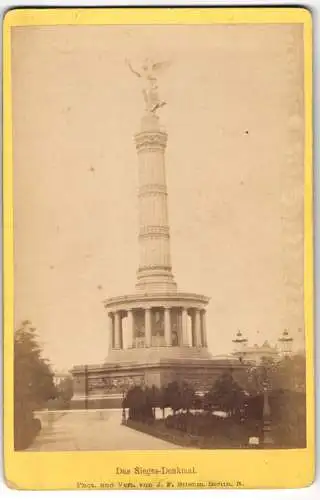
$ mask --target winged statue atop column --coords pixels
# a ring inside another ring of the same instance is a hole
[[[142,90],[146,107],[146,112],[154,114],[160,108],[167,104],[166,102],[160,99],[158,90],[157,73],[166,67],[170,64],[168,61],[159,62],[155,62],[147,58],[142,65],[139,71],[133,68],[130,61],[126,58],[126,62],[129,68],[134,75],[144,80],[144,86],[143,90]]]

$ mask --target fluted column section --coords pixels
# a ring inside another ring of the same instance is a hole
[[[143,118],[140,132],[136,134],[135,139],[139,162],[139,231],[140,263],[138,271],[136,289],[150,291],[176,291],[176,285],[173,279],[171,267],[170,242],[167,201],[167,191],[165,169],[165,151],[167,140],[167,134],[160,129],[157,115],[150,114]]]

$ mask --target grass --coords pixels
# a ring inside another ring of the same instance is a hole
[[[168,428],[162,419],[160,420],[156,420],[151,424],[128,420],[125,425],[131,428],[183,447],[215,449],[221,449],[248,448],[248,434],[243,426],[238,425],[228,421],[228,425],[224,425],[225,430],[230,429],[231,433],[225,432],[221,433],[218,428],[215,435],[197,435],[174,428]]]
[[[203,418],[190,418],[186,430],[177,429],[174,425],[172,420],[169,428],[163,419],[158,419],[148,423],[129,420],[124,424],[134,429],[147,434],[182,447],[187,447],[205,449],[243,449],[254,448],[249,443],[249,436],[260,436],[260,444],[262,442],[261,421],[248,419],[243,423],[230,419],[213,418],[209,419]],[[274,439],[274,444],[267,444],[267,448],[280,449],[305,448],[305,440],[300,435],[296,436],[294,430],[290,429],[289,434],[285,435],[285,429],[282,424],[274,425],[270,434]],[[258,448],[264,448],[263,443]]]

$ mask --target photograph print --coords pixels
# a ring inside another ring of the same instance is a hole
[[[257,24],[165,25],[89,25],[13,26],[11,37],[13,152],[14,314],[14,442],[16,451],[59,451],[203,449],[289,449],[306,447],[306,359],[304,298],[305,128],[303,23]]]

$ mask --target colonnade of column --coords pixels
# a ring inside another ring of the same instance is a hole
[[[173,307],[154,308],[150,307],[136,309],[118,310],[109,314],[109,331],[110,349],[123,349],[124,344],[122,320],[127,317],[127,333],[129,337],[127,340],[130,347],[135,347],[136,329],[136,313],[143,311],[144,315],[143,327],[144,333],[144,338],[143,347],[150,347],[153,345],[152,338],[153,340],[152,324],[153,314],[160,309],[163,311],[163,328],[164,346],[178,346],[201,347],[207,347],[207,340],[205,310],[197,308]],[[176,325],[176,342],[173,341],[172,314],[174,310]],[[189,315],[191,318],[191,338],[189,337],[188,320]]]

